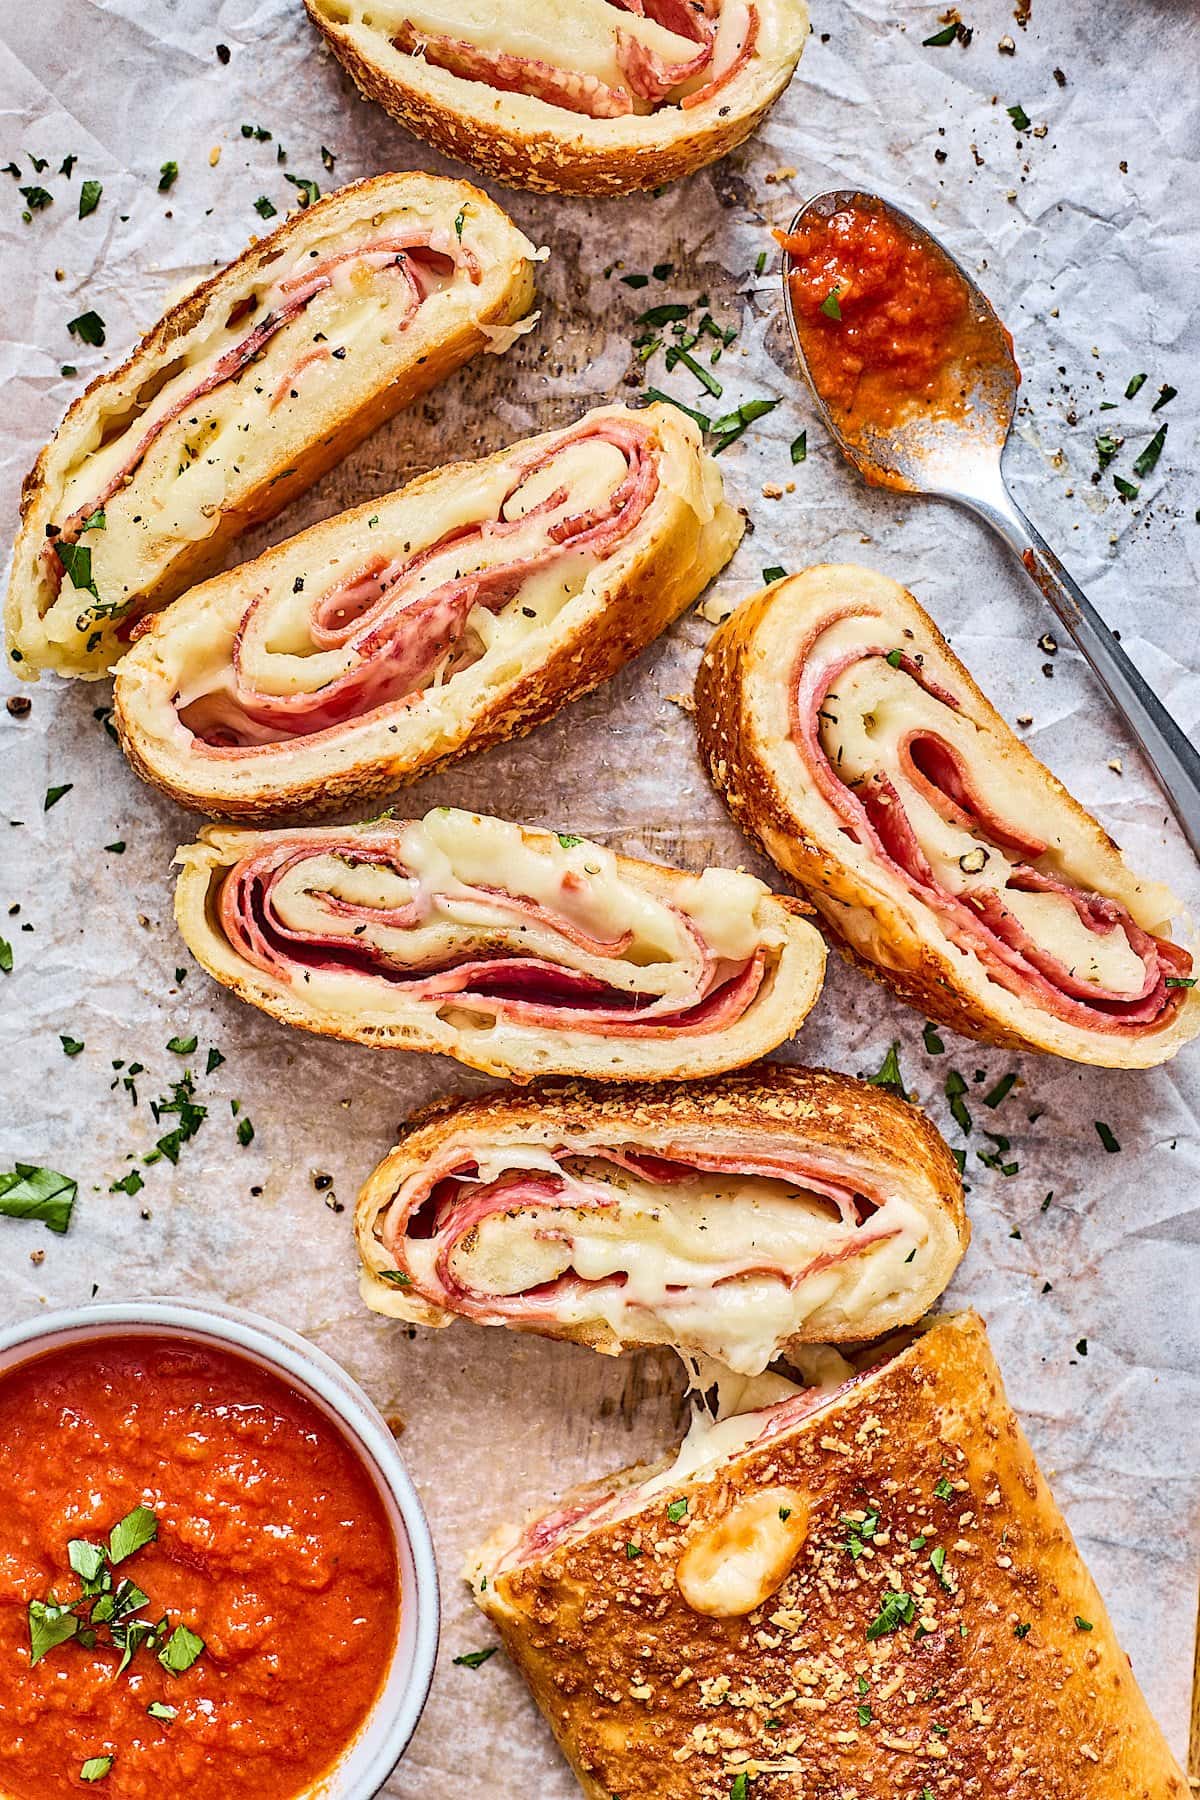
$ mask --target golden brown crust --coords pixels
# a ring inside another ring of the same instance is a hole
[[[973,716],[1002,740],[1005,756],[1037,782],[1060,810],[1113,859],[1113,872],[1129,880],[1117,846],[1060,782],[1013,734],[913,596],[893,582],[852,565],[819,565],[749,597],[717,630],[704,653],[695,688],[697,734],[710,775],[738,824],[814,903],[827,936],[847,961],[934,1020],[962,1034],[999,1047],[1050,1051],[1083,1061],[1118,1066],[1147,1066],[1164,1060],[1200,1028],[1200,999],[1190,994],[1172,1026],[1162,1033],[1123,1036],[1063,1027],[1031,1005],[1018,1022],[1001,989],[991,1003],[967,985],[955,963],[921,932],[920,910],[898,908],[884,888],[860,877],[839,851],[840,833],[819,834],[803,811],[805,796],[784,786],[758,724],[764,688],[785,681],[777,644],[767,653],[764,641],[777,632],[780,613],[791,607],[802,620],[841,584],[849,601],[861,589],[883,608],[912,615],[971,703]],[[798,647],[803,629],[798,622],[793,641]]]
[[[549,1148],[630,1145],[664,1154],[666,1146],[719,1146],[724,1154],[741,1141],[777,1140],[781,1151],[853,1154],[856,1167],[866,1166],[888,1187],[922,1199],[947,1222],[947,1243],[905,1305],[839,1328],[805,1326],[795,1343],[863,1340],[914,1322],[940,1296],[969,1241],[961,1180],[951,1152],[930,1120],[916,1107],[882,1089],[829,1070],[761,1063],[708,1081],[620,1085],[542,1080],[518,1094],[502,1090],[464,1099],[434,1102],[409,1119],[397,1145],[369,1176],[357,1201],[355,1227],[363,1268],[362,1295],[375,1310],[428,1325],[448,1325],[451,1316],[405,1294],[378,1272],[393,1264],[377,1235],[389,1206],[404,1183],[458,1146],[521,1144]],[[658,1336],[617,1338],[607,1325],[539,1320],[535,1323],[514,1322],[511,1328],[580,1343],[609,1354],[662,1341]]]
[[[101,651],[76,652],[77,664],[59,658],[36,662],[29,638],[25,566],[35,566],[44,533],[41,502],[55,449],[71,435],[90,398],[104,389],[116,396],[155,375],[173,347],[202,320],[214,296],[227,287],[233,292],[244,274],[256,271],[303,240],[322,211],[342,207],[376,191],[382,200],[400,183],[428,184],[439,179],[414,173],[371,176],[330,193],[312,206],[296,211],[266,237],[253,239],[245,251],[174,303],[117,368],[103,370],[75,400],[24,479],[6,612],[10,664],[22,678],[36,680],[41,666],[90,679],[101,677],[126,647],[105,627]],[[490,342],[482,324],[505,326],[523,317],[533,302],[532,266],[514,247],[525,242],[486,194],[468,182],[446,183],[462,190],[463,201],[503,221],[513,234],[513,265],[496,306],[474,326],[432,344],[404,376],[381,389],[369,404],[335,418],[303,453],[287,458],[286,468],[277,467],[235,508],[221,509],[215,529],[180,549],[163,578],[141,594],[138,611],[154,611],[210,575],[221,566],[230,543],[252,526],[273,517],[385,421],[449,375]]]
[[[200,784],[207,770],[198,758],[182,758],[161,737],[148,735],[139,718],[142,687],[154,691],[159,639],[169,633],[182,606],[191,612],[220,602],[228,593],[271,589],[277,568],[305,552],[318,565],[326,548],[361,530],[396,496],[385,496],[322,522],[190,594],[158,618],[118,666],[114,690],[114,720],[124,752],[137,772],[181,805],[238,821],[315,818],[354,802],[373,801],[468,754],[527,733],[606,680],[657,637],[703,589],[733,552],[742,530],[742,518],[721,498],[719,475],[709,490],[703,477],[713,467],[689,421],[671,416],[658,420],[658,453],[677,462],[680,475],[694,473],[693,493],[663,489],[653,505],[657,524],[643,535],[632,555],[617,554],[611,574],[563,610],[582,623],[557,633],[558,641],[509,681],[491,681],[493,698],[467,720],[461,735],[432,724],[424,746],[386,753],[370,747],[354,758],[326,764],[305,780],[272,773],[269,759],[262,759],[263,787],[242,792],[219,780],[206,791]],[[453,486],[483,467],[504,462],[518,451],[562,434],[552,433],[499,452],[480,463],[462,462],[427,473],[401,491],[406,501]],[[655,406],[649,413],[674,415],[674,409]],[[184,774],[193,772],[196,784],[185,785]],[[376,735],[387,743],[385,723]]]
[[[1106,1610],[1010,1408],[980,1319],[968,1314],[939,1319],[896,1358],[791,1431],[729,1460],[712,1480],[662,1488],[641,1511],[578,1538],[515,1571],[496,1573],[494,1549],[486,1545],[472,1580],[474,1597],[499,1630],[589,1796],[636,1795],[639,1800],[728,1800],[738,1773],[746,1773],[748,1800],[876,1800],[884,1794],[938,1800],[1185,1800],[1187,1785],[1134,1680]],[[748,1494],[779,1484],[810,1496],[807,1539],[784,1585],[749,1617],[717,1619],[691,1611],[676,1587],[675,1568],[684,1549]],[[894,1628],[867,1638],[891,1589],[910,1597]],[[867,1513],[878,1513],[877,1534],[861,1549]],[[688,1512],[673,1524],[667,1509],[682,1497]]]
[[[362,1004],[353,1014],[314,1007],[303,989],[270,977],[238,957],[212,923],[210,907],[215,885],[228,869],[272,834],[208,825],[196,841],[177,850],[176,922],[193,955],[216,980],[247,1002],[285,1023],[320,1035],[377,1048],[447,1054],[468,1065],[522,1085],[540,1075],[553,1074],[624,1081],[663,1078],[695,1079],[751,1063],[796,1033],[818,997],[824,973],[824,944],[805,916],[809,909],[800,901],[762,889],[755,913],[766,940],[779,942],[757,995],[737,1022],[710,1035],[635,1041],[498,1025],[474,1032],[430,1009],[412,1009],[407,1015],[373,1010],[366,982]],[[667,903],[693,878],[673,867],[615,855],[618,875]],[[553,835],[521,828],[526,842]]]
[[[532,191],[597,196],[647,190],[680,178],[730,153],[752,133],[790,81],[809,31],[805,0],[785,0],[787,48],[769,67],[756,62],[705,103],[688,112],[674,106],[633,122],[585,119],[543,102],[532,102],[536,121],[515,117],[504,96],[482,84],[451,75],[412,56],[389,54],[386,68],[358,47],[344,25],[324,13],[318,0],[304,0],[311,19],[365,97],[381,105],[406,128],[447,155],[462,160],[492,179]]]

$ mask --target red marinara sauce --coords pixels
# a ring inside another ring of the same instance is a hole
[[[0,1376],[0,1788],[21,1800],[44,1800],[88,1792],[112,1800],[177,1793],[191,1800],[290,1800],[328,1769],[362,1724],[380,1691],[397,1636],[400,1600],[397,1554],[383,1500],[359,1454],[331,1419],[280,1378],[233,1352],[182,1339],[132,1334],[51,1351]],[[204,1641],[203,1652],[176,1676],[144,1645],[121,1676],[117,1649],[68,1640],[31,1666],[28,1602],[78,1594],[81,1580],[67,1560],[69,1539],[105,1544],[112,1525],[143,1504],[157,1516],[157,1536],[110,1572],[136,1583],[150,1601],[136,1616],[184,1624]],[[85,1763],[112,1755],[111,1769],[84,1781]],[[154,1718],[150,1704],[177,1709],[172,1719]]]
[[[797,327],[813,382],[845,436],[852,437],[870,423],[886,429],[921,411],[954,417],[968,402],[961,370],[975,363],[991,364],[995,356],[995,337],[974,314],[968,286],[953,267],[934,255],[883,211],[861,204],[824,216],[812,214],[794,234],[779,236],[789,260],[788,284]]]

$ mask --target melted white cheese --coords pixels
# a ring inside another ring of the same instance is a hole
[[[995,844],[982,828],[977,833],[945,818],[901,769],[899,753],[904,739],[915,729],[930,729],[961,751],[972,780],[991,810],[1022,832],[1048,839],[1054,850],[1053,822],[1031,811],[1028,793],[1017,790],[977,725],[929,695],[907,673],[876,656],[841,673],[822,707],[821,742],[838,776],[848,785],[882,771],[895,787],[918,842],[939,882],[953,896],[975,889],[1002,892],[1005,905],[1034,940],[1082,980],[1120,993],[1139,994],[1144,983],[1144,966],[1120,928],[1101,935],[1084,925],[1067,896],[1004,888],[1010,869],[1026,859]],[[873,618],[843,620],[822,634],[822,652],[880,643],[880,622]],[[1075,885],[1088,889],[1088,873],[1067,868],[1060,871]]]
[[[517,1296],[571,1273],[595,1285],[581,1292],[564,1291],[556,1309],[564,1324],[606,1323],[620,1341],[637,1340],[651,1318],[667,1337],[713,1357],[740,1374],[759,1374],[815,1312],[832,1308],[855,1322],[907,1289],[921,1273],[920,1257],[930,1235],[923,1214],[899,1196],[890,1196],[864,1228],[845,1227],[821,1198],[779,1180],[699,1173],[684,1182],[660,1186],[606,1163],[570,1164],[573,1206],[495,1212],[467,1233],[450,1260],[455,1279],[478,1295]],[[811,1263],[880,1230],[895,1234],[834,1265],[803,1274]],[[492,1179],[505,1158],[485,1149],[480,1179]],[[556,1169],[555,1161],[538,1153],[536,1162],[518,1155],[509,1166]],[[413,1241],[408,1252],[416,1273],[433,1249]]]

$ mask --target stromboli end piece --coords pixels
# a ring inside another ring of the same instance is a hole
[[[1192,955],[1169,935],[1178,904],[1162,885],[1136,877],[1106,833],[1019,740],[984,696],[911,594],[886,577],[849,565],[825,565],[784,580],[746,601],[718,630],[705,653],[696,688],[698,733],[714,781],[740,823],[813,902],[829,935],[854,961],[935,1020],[987,1042],[1050,1052],[1085,1063],[1134,1068],[1162,1063],[1200,1031],[1200,996],[1193,990]]]
[[[671,406],[599,408],[569,427],[525,441],[480,462],[456,464],[326,521],[181,597],[155,620],[117,667],[114,717],[126,752],[139,772],[184,804],[231,819],[318,812],[383,794],[450,759],[528,730],[618,670],[693,601],[732,552],[742,531],[742,517],[724,500],[720,474],[693,424]]]
[[[958,1171],[938,1133],[919,1110],[874,1086],[826,1071],[764,1064],[706,1082],[620,1088],[546,1083],[517,1095],[504,1092],[437,1106],[417,1118],[365,1184],[355,1215],[365,1300],[376,1310],[426,1325],[447,1326],[457,1317],[580,1342],[607,1353],[663,1342],[752,1375],[795,1344],[872,1339],[919,1319],[947,1286],[969,1238]]]
[[[633,1470],[570,1492],[523,1523],[501,1526],[470,1561],[470,1588],[530,1686],[589,1800],[731,1800],[813,1800],[842,1795],[1041,1796],[1046,1800],[1187,1800],[1187,1783],[1139,1691],[1104,1606],[1009,1405],[980,1319],[966,1314],[940,1317],[906,1343],[857,1357],[838,1387],[752,1397],[715,1427],[693,1430],[674,1463]]]
[[[502,211],[472,184],[414,173],[383,175],[348,186],[301,210],[172,307],[120,367],[100,375],[74,404],[26,479],[6,611],[10,664],[23,676],[48,668],[66,675],[100,677],[127,648],[136,622],[218,568],[229,542],[303,491],[373,429],[482,349],[505,346],[531,303],[533,248]]]
[[[513,0],[506,6],[473,0],[305,0],[309,14],[357,85],[415,134],[499,180],[540,191],[602,195],[650,188],[676,179],[728,153],[748,136],[790,81],[809,33],[805,0],[617,0]]]
[[[796,1032],[821,990],[825,946],[796,901],[776,896],[751,875],[711,867],[699,876],[617,855],[577,836],[539,831],[449,808],[437,808],[422,820],[262,833],[212,826],[178,852],[177,923],[194,956],[222,983],[272,1016],[321,1034],[382,1047],[437,1052],[517,1081],[548,1073],[635,1079],[693,1078],[749,1063]]]

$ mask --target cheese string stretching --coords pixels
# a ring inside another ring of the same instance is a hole
[[[967,1241],[960,1179],[948,1150],[923,1115],[891,1094],[825,1071],[764,1065],[706,1083],[666,1088],[576,1088],[546,1083],[527,1097],[502,1093],[433,1108],[416,1118],[364,1187],[356,1213],[364,1298],[375,1309],[426,1325],[448,1326],[455,1317],[572,1339],[609,1353],[661,1342],[753,1374],[799,1343],[872,1337],[918,1318],[947,1283]]]

